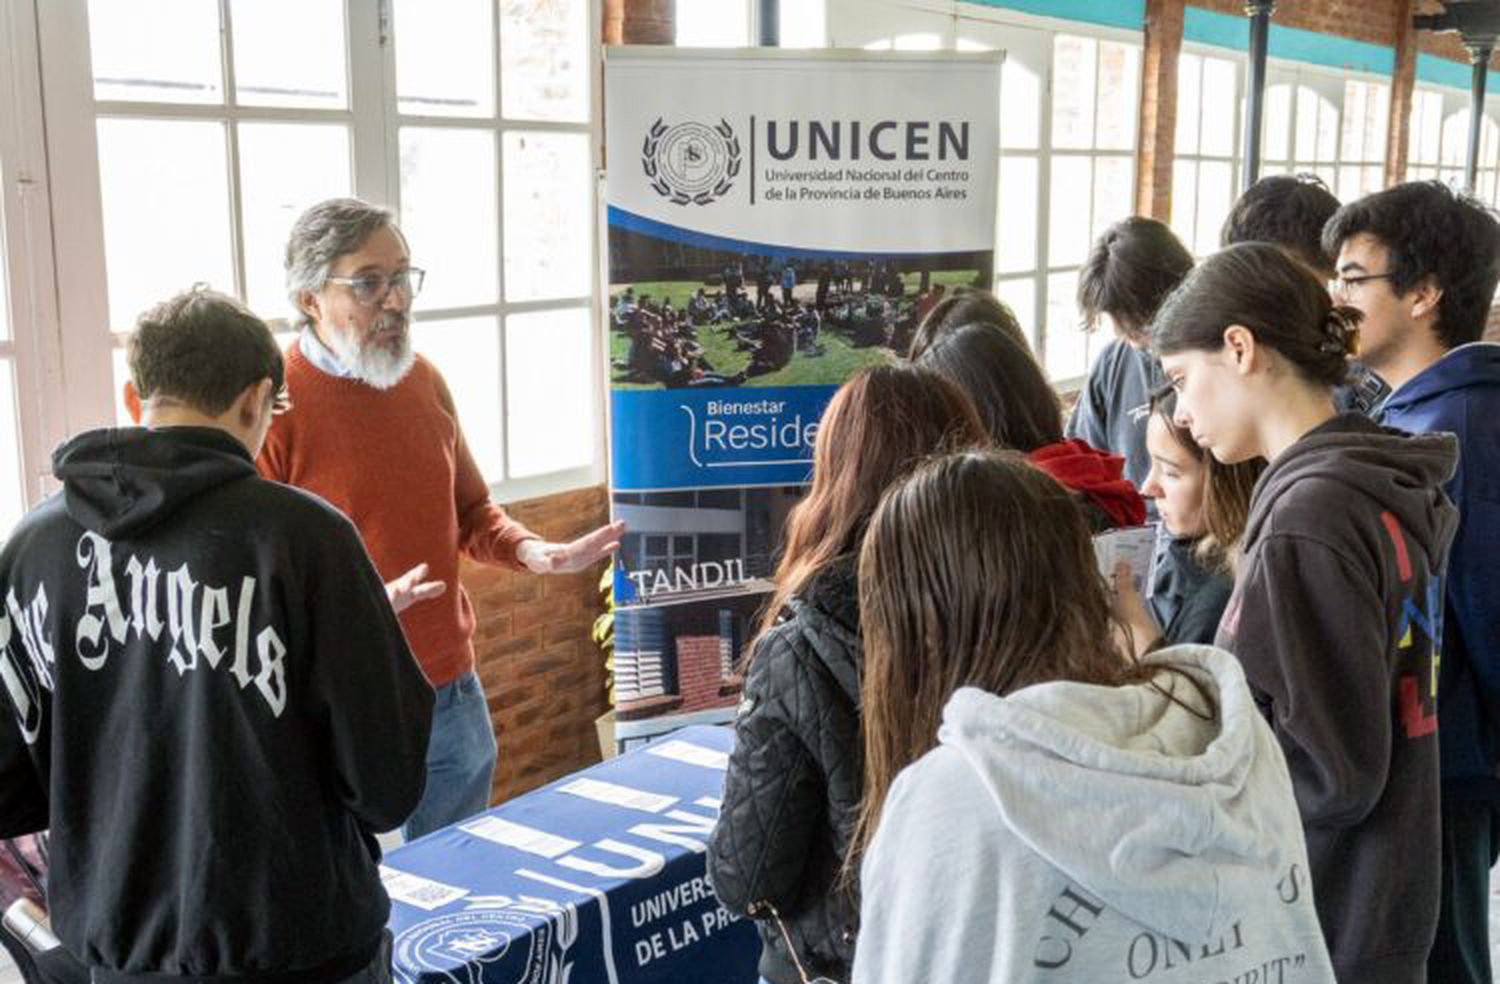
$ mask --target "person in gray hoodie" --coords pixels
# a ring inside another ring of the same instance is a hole
[[[1232,656],[1209,646],[1176,646],[1136,663],[1116,651],[1108,589],[1096,570],[1081,510],[1056,484],[1009,452],[985,452],[937,458],[886,495],[860,553],[861,607],[865,640],[866,794],[860,817],[862,924],[853,977],[858,984],[1147,981],[1156,984],[1220,981],[1320,984],[1333,979],[1308,882],[1306,853],[1285,761]]]
[[[1216,642],[1241,658],[1248,680],[1286,755],[1305,831],[1319,915],[1339,980],[1367,984],[1423,983],[1438,918],[1440,857],[1436,680],[1442,641],[1443,574],[1458,515],[1441,487],[1453,474],[1458,453],[1452,434],[1414,436],[1383,428],[1358,414],[1335,415],[1332,393],[1358,348],[1360,312],[1337,306],[1307,268],[1271,245],[1250,243],[1228,248],[1201,264],[1159,311],[1154,343],[1178,396],[1177,418],[1217,459],[1231,463],[1261,456],[1269,463],[1253,494],[1236,581]]]

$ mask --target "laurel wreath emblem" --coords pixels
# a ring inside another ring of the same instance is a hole
[[[707,205],[728,193],[741,169],[742,160],[741,145],[730,124],[724,118],[712,129],[722,139],[726,157],[725,172],[713,188],[691,195],[672,187],[659,170],[657,156],[661,141],[669,129],[659,117],[649,129],[643,143],[641,164],[653,190],[676,205],[685,206],[690,204]]]

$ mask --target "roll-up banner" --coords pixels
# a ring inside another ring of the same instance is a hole
[[[616,736],[622,747],[685,724],[730,720],[739,701],[743,651],[767,596],[786,518],[809,482],[818,421],[835,388],[859,369],[903,355],[920,317],[957,285],[991,286],[995,238],[1000,54],[686,49],[611,47],[606,50],[606,110],[611,484],[612,511],[629,526],[614,568]]]

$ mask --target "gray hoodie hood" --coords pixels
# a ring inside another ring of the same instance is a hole
[[[988,788],[1003,824],[1040,857],[1112,909],[1168,937],[1189,942],[1210,941],[1244,913],[1238,902],[1262,896],[1292,861],[1282,848],[1301,841],[1300,827],[1282,754],[1254,705],[1238,662],[1225,651],[1203,646],[1183,646],[1161,651],[1152,660],[1181,666],[1202,683],[1219,707],[1218,721],[1200,713],[1205,702],[1188,680],[1163,673],[1157,686],[1107,687],[1060,683],[1031,686],[1005,699],[970,687],[957,692],[946,707],[939,741],[958,750]]]

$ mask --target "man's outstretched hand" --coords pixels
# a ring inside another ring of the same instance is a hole
[[[399,613],[414,604],[437,597],[445,593],[447,586],[443,581],[425,581],[429,568],[427,563],[422,563],[384,585],[393,610]]]
[[[577,572],[588,568],[618,551],[625,526],[624,522],[614,522],[565,544],[551,543],[539,540],[525,540],[517,550],[517,559],[532,572],[540,574],[563,574]]]

